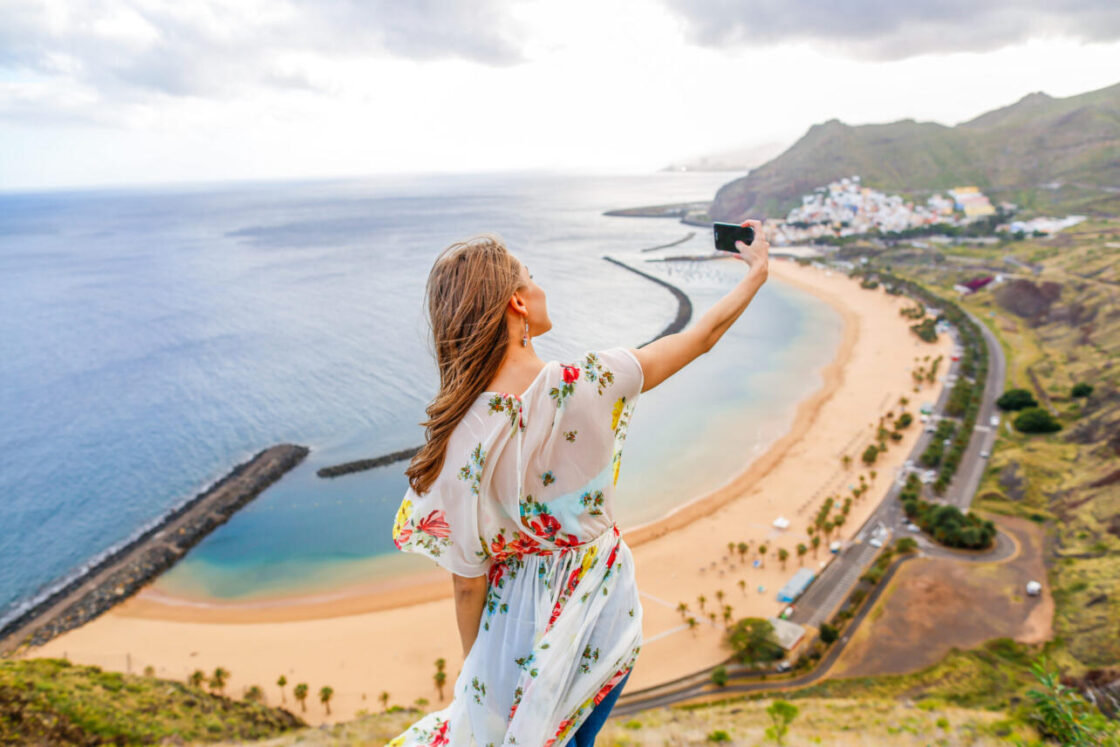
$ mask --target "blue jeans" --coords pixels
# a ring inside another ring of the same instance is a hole
[[[607,695],[593,710],[574,735],[573,743],[578,747],[594,747],[595,738],[604,724],[630,675],[630,671],[611,690]]]

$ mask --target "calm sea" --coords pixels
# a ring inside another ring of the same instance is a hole
[[[428,349],[421,299],[428,268],[444,245],[477,232],[496,231],[527,264],[546,291],[554,329],[533,342],[544,359],[570,359],[583,350],[620,344],[636,346],[658,334],[674,316],[677,303],[664,288],[601,259],[608,254],[675,283],[692,296],[695,320],[735,283],[747,267],[737,262],[645,262],[653,256],[709,250],[708,232],[667,220],[604,217],[604,209],[708,198],[734,174],[571,175],[510,173],[14,194],[0,198],[0,621],[164,515],[264,447],[284,441],[310,446],[308,458],[194,549],[156,584],[163,592],[199,598],[243,599],[327,590],[379,575],[432,567],[430,561],[393,550],[390,523],[406,485],[403,463],[330,480],[314,476],[317,468],[421,444],[421,419],[438,381]],[[624,528],[656,517],[726,480],[789,428],[798,401],[821,385],[821,370],[834,355],[841,337],[841,318],[817,299],[772,279],[716,349],[642,398],[634,415],[620,476],[616,514]],[[642,253],[640,249],[678,240],[695,229],[697,236],[673,249]]]

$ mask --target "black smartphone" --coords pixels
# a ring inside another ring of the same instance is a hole
[[[714,222],[713,227],[716,250],[740,253],[735,246],[735,241],[742,241],[749,246],[754,238],[754,229],[750,226],[741,226],[737,224],[729,223]]]

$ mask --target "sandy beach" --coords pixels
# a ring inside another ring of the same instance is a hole
[[[897,311],[912,301],[877,290],[864,290],[844,275],[774,257],[769,281],[787,283],[811,292],[835,308],[845,319],[844,336],[835,359],[824,369],[824,386],[800,403],[791,429],[723,487],[696,498],[654,523],[621,529],[633,550],[643,603],[645,644],[626,690],[648,687],[717,663],[729,653],[722,645],[723,624],[698,613],[698,594],[707,597],[706,610],[719,610],[718,591],[736,616],[777,614],[784,606],[774,595],[799,566],[795,545],[808,540],[805,530],[823,499],[836,493],[841,501],[863,473],[873,487],[852,505],[847,521],[831,538],[850,539],[880,500],[921,431],[917,421],[875,461],[876,478],[871,479],[859,456],[872,440],[880,414],[897,409],[899,397],[909,397],[908,410],[916,416],[920,402],[936,400],[943,383],[923,383],[916,393],[910,369],[943,354],[939,373],[947,369],[953,341],[943,334],[935,345],[920,342]],[[238,696],[248,685],[261,685],[272,705],[282,703],[275,681],[282,673],[289,681],[287,703],[298,713],[291,696],[291,684],[305,681],[314,694],[323,684],[334,688],[330,719],[316,700],[303,715],[311,723],[348,720],[362,709],[379,710],[378,695],[388,691],[390,704],[410,704],[423,697],[435,708],[440,703],[433,679],[437,657],[448,660],[448,693],[462,661],[447,573],[436,569],[419,580],[390,581],[284,604],[202,606],[143,592],[90,623],[27,652],[28,656],[65,656],[75,662],[138,673],[151,665],[158,676],[182,679],[197,668],[208,672],[218,665],[232,672],[226,692]],[[727,556],[729,541],[768,544],[764,567]],[[685,601],[702,624],[691,632],[675,608]],[[819,552],[804,557],[804,564],[818,569],[831,557],[823,543]],[[780,515],[790,520],[789,529],[777,530],[770,523]],[[791,554],[783,569],[776,555],[781,546]],[[853,460],[849,470],[840,462],[845,453]]]

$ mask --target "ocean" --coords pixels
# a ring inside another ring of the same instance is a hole
[[[665,288],[602,259],[606,254],[676,284],[692,298],[694,321],[741,278],[747,265],[736,262],[645,262],[652,257],[709,251],[709,232],[668,219],[604,217],[611,208],[709,199],[734,173],[587,174],[503,173],[466,175],[414,175],[326,181],[247,183],[0,194],[0,624],[104,553],[120,545],[263,448],[285,441],[311,447],[306,460],[195,547],[154,585],[162,593],[195,599],[244,600],[328,591],[376,577],[434,567],[428,559],[396,552],[390,536],[393,516],[406,487],[405,462],[327,480],[314,475],[320,467],[421,445],[424,409],[438,386],[422,303],[424,283],[434,257],[449,243],[484,230],[500,234],[546,292],[553,329],[533,342],[545,360],[570,360],[585,350],[618,345],[637,346],[658,334],[676,314],[676,301]],[[728,480],[790,427],[797,402],[816,389],[841,340],[842,320],[814,296],[771,279],[715,349],[640,398],[622,461],[615,510],[623,529],[657,517]],[[674,248],[645,253],[639,250],[675,241],[694,231],[697,235]]]

